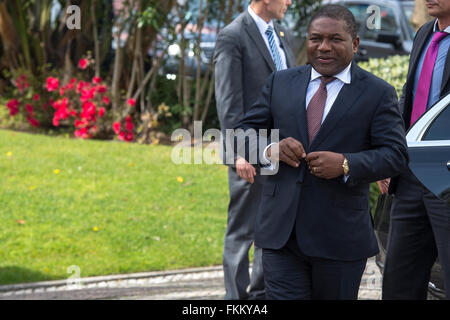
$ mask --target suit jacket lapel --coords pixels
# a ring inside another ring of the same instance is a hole
[[[276,71],[276,68],[271,55],[262,37],[260,32],[252,18],[248,12],[246,12],[246,17],[245,21],[246,27],[245,26],[246,31],[250,37],[254,42],[256,47],[260,52],[261,53],[272,72]]]
[[[343,86],[327,116],[321,126],[319,131],[310,146],[310,150],[315,150],[326,138],[333,130],[340,120],[345,115],[348,110],[355,105],[355,102],[364,91],[364,83],[363,78],[365,77],[354,61],[351,68],[351,83]]]
[[[293,107],[294,111],[294,116],[297,120],[300,138],[306,152],[308,152],[309,145],[308,140],[307,126],[306,109],[306,96],[307,90],[311,76],[311,66],[308,65],[307,68],[302,68],[297,75],[297,77],[289,84],[292,86],[291,91],[293,95],[290,100],[294,103]]]
[[[446,85],[450,80],[450,49],[447,54],[446,61],[444,69],[443,77],[442,81],[441,90],[441,96],[443,96],[445,87]]]
[[[274,23],[274,28],[277,35],[280,40],[281,44],[281,46],[283,49],[285,53],[286,59],[286,63],[288,68],[296,66],[295,65],[295,58],[291,55],[291,51],[289,45],[286,40],[285,34],[281,35],[282,30],[281,30],[279,25],[276,23]]]

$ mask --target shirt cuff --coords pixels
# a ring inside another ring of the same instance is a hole
[[[261,164],[261,167],[268,170],[272,170],[272,171],[276,169],[274,164],[267,158],[267,151],[269,147],[275,144],[276,143],[270,143],[264,150],[262,156],[260,160]]]

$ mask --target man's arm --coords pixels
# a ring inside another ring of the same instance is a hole
[[[235,128],[238,123],[242,118],[244,113],[243,98],[242,67],[242,57],[239,46],[238,39],[235,39],[230,33],[225,30],[218,34],[214,55],[215,69],[215,93],[218,115],[222,130],[231,129]]]
[[[406,168],[408,161],[407,147],[404,126],[402,117],[399,111],[397,97],[394,87],[389,87],[385,92],[373,117],[371,124],[371,135],[370,137],[372,149],[355,153],[344,153],[344,157],[348,159],[350,180],[357,182],[360,181],[372,182],[397,175]]]

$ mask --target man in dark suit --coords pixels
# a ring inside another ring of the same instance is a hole
[[[249,8],[219,33],[216,43],[214,60],[215,64],[215,90],[218,114],[222,131],[225,137],[225,130],[234,129],[253,103],[257,100],[267,78],[272,72],[295,66],[295,59],[291,49],[291,42],[286,31],[273,20],[281,20],[292,0],[252,0]],[[257,174],[258,170],[242,158],[236,160],[232,157],[224,160],[229,166],[228,174],[230,199],[228,210],[227,228],[224,243],[223,263],[226,294],[225,299],[264,299],[264,284],[261,259],[261,249],[255,246],[251,282],[249,272],[249,252],[254,240],[254,228],[255,218],[261,196],[263,177]],[[250,293],[246,292],[250,282]]]
[[[415,176],[409,169],[390,182],[389,192],[395,194],[392,208],[386,260],[383,279],[383,299],[426,299],[428,283],[432,267],[438,255],[440,260],[445,281],[446,297],[450,299],[450,207],[443,201],[434,196]],[[450,0],[433,0],[426,1],[429,14],[437,18],[427,23],[419,29],[415,38],[411,55],[407,79],[400,102],[405,127],[409,129],[422,114],[442,97],[450,93]]]
[[[277,174],[268,177],[263,187],[261,205],[256,220],[256,245],[263,248],[263,267],[267,299],[356,299],[362,275],[368,258],[377,254],[378,250],[369,208],[369,183],[399,172],[407,165],[407,150],[402,119],[398,109],[398,101],[394,88],[384,81],[361,69],[351,61],[359,46],[354,15],[343,6],[329,5],[321,8],[312,18],[308,29],[307,54],[310,65],[277,72],[269,78],[258,101],[247,113],[238,127],[244,129],[279,129],[280,142],[258,150],[260,162],[265,163],[265,157],[274,165],[278,162],[279,168]]]

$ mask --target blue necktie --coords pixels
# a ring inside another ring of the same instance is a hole
[[[276,43],[274,38],[274,34],[272,26],[268,26],[268,27],[265,33],[267,36],[273,59],[277,70],[282,70],[283,66],[279,51]]]

